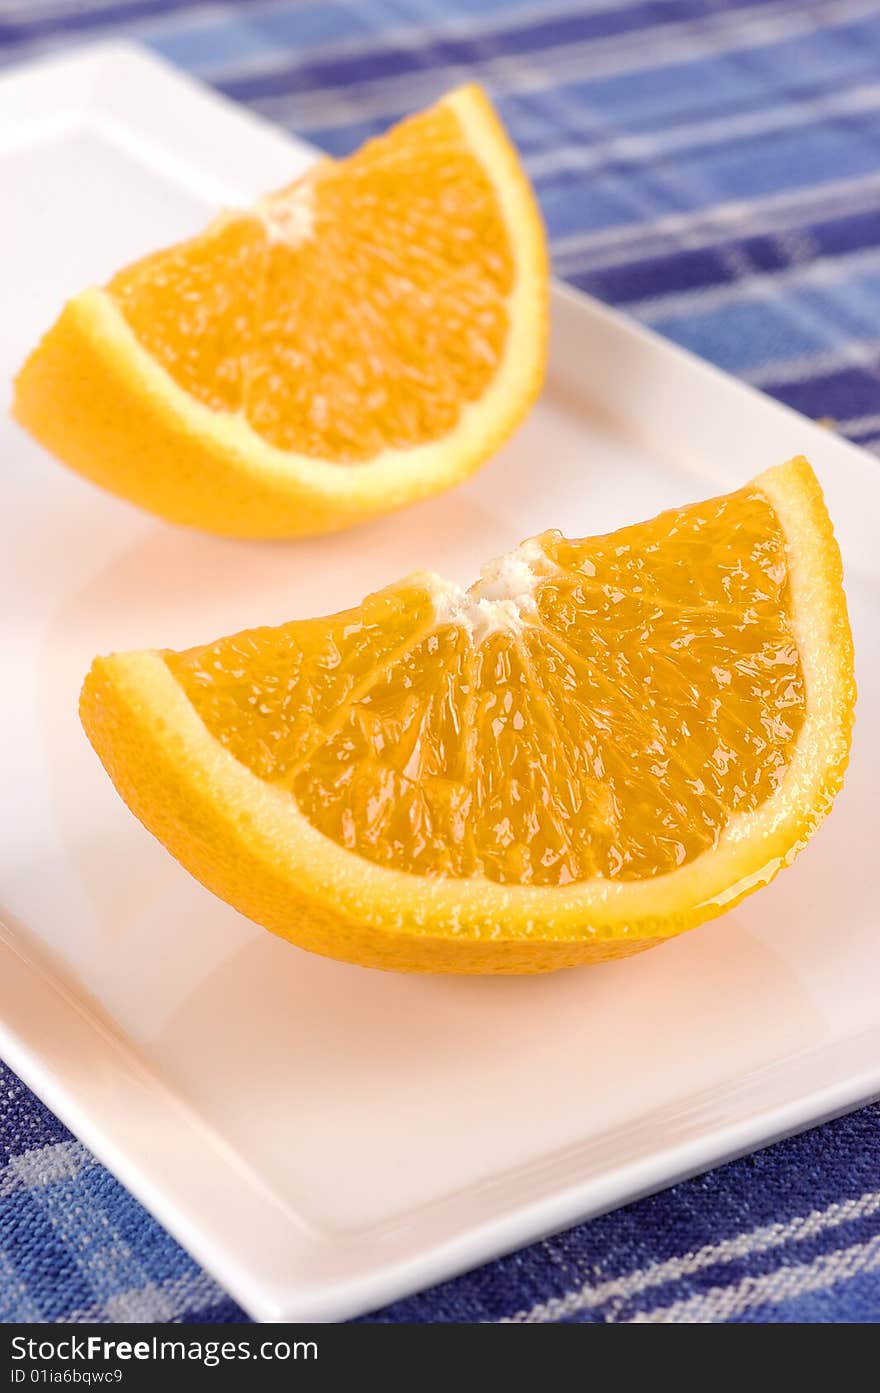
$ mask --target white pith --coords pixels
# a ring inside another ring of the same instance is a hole
[[[273,195],[259,200],[255,207],[255,211],[264,224],[270,242],[282,243],[292,248],[299,246],[313,235],[315,223],[315,202],[314,179],[306,174],[299,182],[282,194]]]
[[[465,628],[476,645],[498,632],[517,633],[526,625],[538,622],[535,594],[538,584],[557,568],[541,547],[539,539],[533,537],[506,554],[487,563],[481,569],[480,578],[467,589],[432,573],[430,579],[435,615],[438,625],[452,624]]]

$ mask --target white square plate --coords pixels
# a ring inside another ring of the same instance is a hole
[[[548,387],[526,427],[474,480],[456,492],[350,534],[290,544],[239,544],[167,527],[86,485],[52,461],[3,416],[0,681],[2,928],[0,940],[0,1049],[7,1060],[249,1311],[261,1319],[338,1319],[364,1310],[880,1093],[880,942],[872,871],[878,822],[880,467],[874,459],[582,297],[556,290]],[[533,980],[410,978],[362,970],[304,954],[255,927],[193,882],[124,810],[77,724],[77,689],[94,654],[120,648],[190,645],[242,627],[338,608],[419,565],[470,581],[482,561],[548,525],[577,535],[606,529],[727,487],[800,450],[810,455],[822,479],[843,550],[860,666],[861,700],[851,772],[834,814],[793,870],[723,919],[638,959]],[[143,252],[198,229],[216,208],[286,182],[308,162],[310,152],[135,50],[113,45],[0,80],[1,389],[67,295]]]

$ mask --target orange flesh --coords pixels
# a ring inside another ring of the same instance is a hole
[[[122,270],[109,284],[109,292],[146,349],[185,391],[213,410],[241,413],[264,440],[282,449],[347,464],[372,458],[386,448],[406,448],[439,438],[454,428],[468,402],[481,398],[502,360],[508,331],[507,300],[513,288],[513,255],[491,182],[468,146],[453,110],[443,106],[411,118],[340,163],[323,161],[291,187],[269,198],[254,212],[221,218],[201,236]]]
[[[465,624],[437,621],[431,582],[414,578],[341,615],[248,632],[184,653],[164,656],[210,732],[258,776],[289,790],[307,820],[333,840],[379,864],[427,875],[480,876],[505,884],[561,885],[594,877],[628,880],[670,872],[715,844],[731,817],[758,808],[784,777],[806,711],[805,686],[789,618],[785,538],[768,499],[751,487],[600,538],[571,542],[552,532],[539,539],[542,556],[533,596],[513,600],[520,618],[481,637]]]

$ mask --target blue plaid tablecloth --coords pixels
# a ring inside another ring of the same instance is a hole
[[[813,417],[829,417],[851,439],[880,450],[880,4],[865,0],[286,0],[185,4],[151,0],[0,0],[0,65],[14,64],[46,51],[120,35],[139,41],[238,101],[339,155],[467,77],[486,84],[522,151],[546,216],[557,273]],[[880,1109],[874,1106],[598,1219],[374,1314],[379,1321],[776,1322],[880,1320]],[[13,1075],[0,1064],[0,1318],[4,1321],[243,1321],[244,1314]]]

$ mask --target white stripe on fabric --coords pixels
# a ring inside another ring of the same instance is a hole
[[[190,9],[169,9],[160,13],[126,15],[121,19],[117,16],[107,20],[101,18],[102,11],[115,9],[121,0],[94,0],[91,7],[97,19],[92,27],[77,27],[72,30],[49,29],[36,35],[28,34],[4,37],[0,45],[0,70],[47,55],[73,55],[77,50],[102,42],[141,43],[148,46],[175,33],[198,14],[204,19],[222,20],[224,13],[210,3]],[[19,20],[24,23],[40,18],[24,8],[20,16],[6,17],[0,0],[0,20],[11,24]],[[187,63],[185,71],[199,71]]]
[[[853,418],[837,423],[837,428],[841,433],[855,435],[880,433],[880,413],[857,418]],[[880,357],[880,346],[878,346],[878,357]]]
[[[765,1305],[776,1306],[814,1292],[824,1290],[858,1275],[880,1269],[880,1234],[869,1241],[818,1257],[811,1263],[779,1268],[774,1272],[758,1277],[747,1277],[729,1287],[713,1288],[704,1293],[649,1312],[638,1312],[628,1323],[724,1323],[751,1309]]]
[[[854,271],[870,269],[880,261],[880,246],[874,245],[839,257],[804,262],[773,271],[743,275],[738,281],[650,297],[642,301],[628,303],[627,311],[648,322],[679,316],[689,316],[720,309],[730,304],[742,302],[750,298],[781,298],[781,290],[801,284],[805,288],[832,286],[845,279]]]
[[[880,110],[880,85],[873,84],[830,95],[818,100],[764,107],[758,111],[680,125],[655,134],[623,136],[609,140],[597,149],[586,149],[581,146],[561,146],[528,160],[529,173],[534,180],[559,171],[594,171],[616,161],[645,162],[655,157],[747,137],[758,136],[800,127],[812,119],[828,120]]]
[[[94,1157],[78,1142],[72,1140],[49,1144],[29,1150],[10,1159],[0,1172],[0,1197],[6,1198],[16,1193],[37,1188],[60,1180],[74,1178],[84,1170],[96,1164]]]
[[[880,371],[880,339],[843,341],[839,347],[790,359],[764,362],[758,367],[737,374],[752,385],[760,388],[781,386],[804,382],[855,367],[875,375]],[[840,430],[859,429],[858,424],[841,423]]]
[[[205,1272],[194,1272],[173,1280],[118,1294],[108,1299],[105,1305],[106,1316],[113,1322],[166,1322],[179,1317],[189,1311],[206,1309],[217,1305],[226,1299],[225,1294]]]
[[[791,1242],[802,1242],[843,1224],[868,1217],[880,1211],[880,1191],[866,1193],[856,1199],[832,1202],[826,1209],[797,1217],[785,1223],[773,1223],[636,1271],[598,1283],[589,1283],[561,1298],[554,1298],[504,1319],[501,1323],[548,1323],[561,1321],[580,1312],[598,1308],[613,1300],[626,1301],[651,1288],[677,1281],[704,1269],[782,1247]]]
[[[389,47],[417,50],[436,40],[491,37],[493,33],[527,27],[530,22],[549,22],[583,12],[583,0],[562,0],[558,7],[546,12],[537,3],[518,5],[508,11],[450,17],[442,15],[429,19],[423,14],[395,15],[384,28],[347,38],[333,39],[306,48],[300,61],[298,48],[266,38],[265,48],[234,61],[219,60],[187,63],[187,69],[214,83],[296,69],[320,56],[321,62],[363,55]],[[256,29],[262,17],[277,18],[281,7],[276,0],[248,6],[243,14],[230,15],[209,2],[177,6],[158,13],[114,19],[112,29],[124,27],[124,37],[160,42],[209,25],[220,27],[241,21]],[[0,19],[11,23],[63,19],[68,7],[40,6],[36,14],[29,0],[7,6],[0,0]],[[97,22],[92,29],[63,36],[71,43],[87,42],[101,36],[101,13],[116,8],[126,0],[91,0],[78,11],[95,15]],[[58,46],[59,36],[51,33],[36,37],[8,38],[0,48],[0,57],[24,48],[31,50]],[[631,8],[643,0],[602,0],[601,11]],[[324,0],[299,5],[300,10],[320,12]]]
[[[138,0],[57,0],[53,3],[42,0],[36,4],[33,0],[5,0],[0,5],[0,19],[6,22],[47,22],[53,20],[62,20],[68,16],[75,15],[98,14],[107,9],[115,9],[123,11],[127,8],[134,8]]]
[[[108,1298],[105,1303],[71,1312],[58,1320],[60,1324],[89,1324],[103,1321],[156,1323],[177,1320],[188,1312],[211,1309],[228,1299],[226,1294],[208,1274],[202,1271],[194,1270],[179,1277],[160,1282],[146,1282],[141,1288],[133,1288]]]
[[[554,239],[554,263],[572,275],[580,268],[591,270],[647,259],[681,249],[684,239],[689,249],[713,245],[721,238],[742,240],[747,237],[789,230],[800,232],[806,224],[876,210],[880,185],[880,172],[873,174],[791,190],[761,199],[732,201],[694,208],[637,225],[607,227],[593,233],[578,233]]]
[[[551,5],[540,5],[532,4],[513,5],[508,9],[451,16],[443,12],[429,17],[422,14],[396,16],[386,29],[327,42],[304,52],[301,62],[295,49],[267,44],[266,49],[234,62],[216,62],[196,68],[201,75],[215,82],[286,72],[295,73],[300,64],[307,66],[318,56],[322,63],[369,55],[374,51],[388,49],[416,51],[436,42],[488,38],[500,32],[515,32],[536,23],[548,24],[584,13],[584,0],[572,0]],[[602,13],[632,8],[644,0],[601,0]],[[248,8],[247,18],[258,22],[262,11],[277,12],[277,0],[269,0],[269,4]],[[651,33],[659,26],[655,19]],[[539,49],[534,56],[539,57],[543,50]]]
[[[278,97],[256,98],[250,104],[265,114],[280,118],[293,112],[305,135],[310,127],[332,128],[421,107],[446,88],[475,77],[491,86],[495,95],[533,93],[557,88],[563,83],[647,69],[660,69],[676,62],[691,62],[730,52],[747,52],[773,43],[876,15],[876,0],[828,0],[815,10],[796,0],[781,0],[677,23],[646,37],[645,31],[567,43],[529,55],[503,55],[468,65],[433,66],[389,81],[384,76],[339,88],[332,86],[306,93],[291,92]]]

